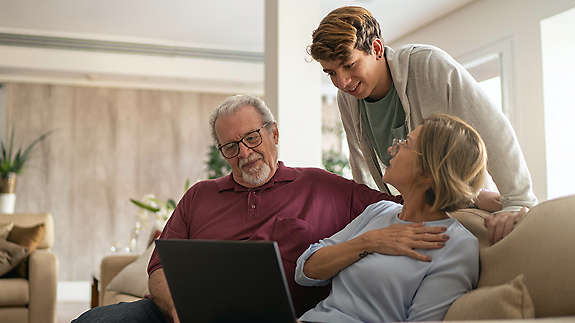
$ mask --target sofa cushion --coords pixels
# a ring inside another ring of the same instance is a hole
[[[1,276],[7,273],[17,266],[28,254],[28,249],[15,243],[4,240],[0,240],[0,276]]]
[[[461,209],[456,211],[448,213],[450,216],[456,219],[468,230],[478,239],[480,249],[484,248],[489,247],[488,232],[484,224],[484,219],[492,215],[489,212],[477,209]]]
[[[29,312],[27,307],[0,307],[0,316],[2,319],[2,323],[16,323],[29,322],[28,318],[29,316]]]
[[[44,238],[46,230],[46,227],[44,223],[41,223],[34,226],[26,227],[14,226],[10,233],[7,240],[16,243],[27,248],[30,254],[34,252],[40,243]],[[19,264],[15,271],[16,277],[27,278],[28,274],[28,263],[27,259]]]
[[[123,294],[127,294],[139,297],[143,297],[149,293],[148,288],[148,280],[147,267],[155,245],[151,244],[143,253],[143,254],[134,261],[122,269],[111,281],[106,288],[106,290],[115,291]]]
[[[27,280],[20,278],[4,278],[0,280],[0,307],[17,306],[23,306],[29,304],[29,283]]]
[[[25,227],[29,227],[34,226],[41,223],[44,223],[46,228],[44,238],[37,247],[41,249],[51,248],[54,243],[54,221],[52,215],[49,213],[15,213],[13,214],[0,214],[0,223],[6,223],[13,222],[15,226]]]
[[[32,253],[43,239],[45,234],[45,225],[43,223],[30,227],[26,227],[14,226],[9,235],[7,240],[16,243],[29,249],[29,252]]]
[[[514,230],[504,239],[492,246],[480,251],[481,263],[481,274],[478,287],[499,285],[508,281],[520,274],[524,274],[526,285],[534,304],[536,317],[568,316],[575,315],[575,261],[573,255],[573,244],[572,239],[575,226],[575,195],[543,202],[532,208]]]
[[[8,236],[14,225],[13,221],[8,223],[0,223],[0,240],[4,240],[7,239]]]
[[[532,300],[525,284],[523,275],[519,275],[508,283],[496,286],[482,287],[469,292],[462,296],[453,303],[446,314],[445,320],[477,320],[510,319],[525,319],[534,317],[534,308]]]
[[[137,301],[142,299],[142,298],[131,295],[119,293],[114,291],[106,290],[104,294],[103,295],[102,302],[98,305],[103,306],[115,304],[122,302],[132,302]]]

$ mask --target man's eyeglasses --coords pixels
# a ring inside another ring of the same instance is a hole
[[[218,145],[218,149],[225,158],[230,159],[235,157],[239,155],[240,150],[239,143],[241,143],[248,148],[254,148],[258,146],[263,142],[262,137],[260,131],[264,128],[273,122],[266,122],[259,129],[252,131],[248,133],[242,138],[238,141],[230,142],[222,145]]]
[[[421,155],[422,154],[416,151],[416,150],[409,147],[408,147],[407,143],[407,139],[404,139],[394,138],[390,147],[389,153],[393,158],[399,151],[400,147],[403,147],[411,150],[415,152],[419,155]]]

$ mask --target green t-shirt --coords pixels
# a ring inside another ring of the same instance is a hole
[[[386,149],[391,145],[394,138],[405,139],[407,135],[407,130],[405,126],[405,113],[400,100],[393,83],[392,86],[386,95],[380,100],[373,102],[369,102],[365,100],[360,100],[360,107],[363,119],[363,123],[379,158],[387,166],[391,157]]]

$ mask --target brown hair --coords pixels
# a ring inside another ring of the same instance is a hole
[[[355,6],[348,6],[339,8],[332,11],[321,21],[317,29],[312,32],[312,43],[307,49],[309,54],[316,60],[342,60],[346,61],[350,56],[353,49],[358,49],[369,55],[371,52],[373,40],[377,38],[381,39],[381,32],[379,24],[369,11],[364,8]]]
[[[418,138],[417,149],[421,154],[421,167],[425,175],[432,177],[432,187],[426,194],[426,202],[431,205],[433,210],[450,211],[469,206],[480,190],[485,180],[487,157],[485,144],[476,130],[459,118],[445,114],[436,114],[424,120],[422,128]]]

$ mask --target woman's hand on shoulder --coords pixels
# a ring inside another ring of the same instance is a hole
[[[447,228],[436,226],[424,226],[423,223],[413,223],[409,224],[397,223],[387,227],[370,231],[365,233],[365,237],[371,247],[369,251],[387,255],[407,256],[420,261],[431,261],[430,257],[414,250],[415,249],[438,249],[443,247],[450,236],[444,234]]]

